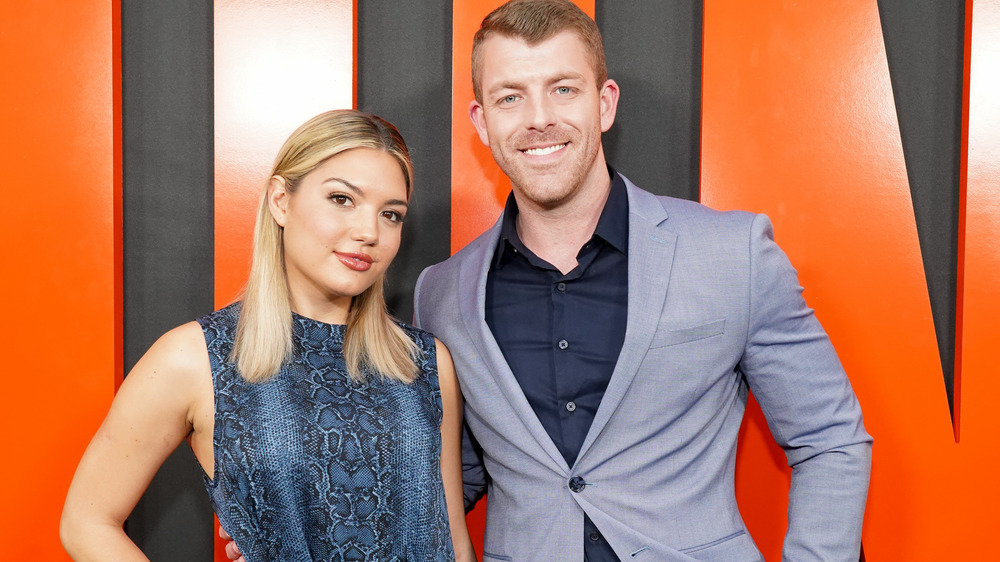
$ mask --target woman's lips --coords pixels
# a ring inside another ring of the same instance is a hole
[[[335,252],[336,255],[341,262],[347,267],[356,271],[366,271],[371,268],[373,261],[372,257],[363,253],[349,253]]]

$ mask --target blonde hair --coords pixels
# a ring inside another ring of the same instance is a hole
[[[598,89],[607,79],[606,62],[602,38],[597,23],[570,0],[510,0],[485,17],[474,37],[471,61],[472,80],[475,98],[479,103],[483,103],[481,79],[483,60],[483,45],[486,39],[494,33],[505,37],[521,39],[533,46],[565,30],[572,31],[583,41],[592,64]]]
[[[284,265],[283,230],[274,220],[269,210],[266,183],[258,207],[254,236],[251,271],[242,297],[242,306],[231,357],[244,379],[250,382],[264,382],[277,373],[293,352],[292,313],[288,283]],[[412,191],[412,165],[406,144],[397,129],[390,123],[376,116],[353,110],[333,110],[312,118],[291,134],[278,153],[270,177],[282,177],[289,192],[295,192],[303,177],[331,157],[353,148],[368,148],[383,151],[396,159],[405,178],[407,199]],[[364,371],[369,370],[389,378],[410,382],[416,378],[418,348],[387,312],[384,296],[384,274],[373,285],[352,299],[344,339],[344,353],[349,374],[353,380],[364,380]]]

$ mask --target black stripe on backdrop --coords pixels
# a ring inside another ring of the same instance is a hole
[[[166,331],[213,310],[213,218],[212,1],[204,0],[178,0],[170,2],[122,2],[123,135],[124,311],[125,366],[129,370],[153,342]],[[127,532],[152,561],[212,561],[212,513],[193,454],[186,442],[167,460],[126,523]]]
[[[654,193],[697,201],[699,197],[701,79],[702,3],[688,0],[634,0],[627,2],[596,0],[595,17],[603,35],[609,76],[618,83],[621,93],[615,125],[604,135],[604,145],[608,162],[636,184]]]
[[[906,166],[933,315],[949,404],[953,408],[955,346],[959,188],[965,2],[939,2],[932,0],[879,0],[878,3]]]
[[[406,322],[412,321],[412,292],[418,275],[424,267],[443,260],[450,256],[451,169],[451,80],[452,2],[443,0],[427,0],[423,2],[358,2],[358,108],[382,116],[396,125],[408,143],[415,168],[414,192],[404,226],[402,246],[388,273],[387,299],[391,312]]]

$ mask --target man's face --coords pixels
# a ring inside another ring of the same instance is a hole
[[[614,119],[618,95],[617,85],[610,79],[599,87],[584,43],[572,31],[564,31],[533,46],[520,39],[494,35],[484,41],[481,74],[482,103],[475,101],[470,104],[470,115],[483,143],[489,146],[495,160],[510,179],[520,203],[529,202],[549,210],[568,200],[584,186],[609,181],[601,145],[601,133],[609,129]]]

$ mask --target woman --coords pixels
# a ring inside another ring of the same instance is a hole
[[[233,536],[247,560],[432,560],[475,559],[463,516],[460,457],[461,397],[449,351],[426,332],[394,322],[384,308],[383,277],[398,248],[411,188],[412,168],[405,144],[395,127],[379,118],[347,109],[320,114],[297,129],[281,148],[259,204],[251,272],[242,301],[168,332],[152,346],[124,381],[105,420],[83,456],[67,496],[59,531],[66,549],[76,560],[144,560],[142,553],[122,531],[122,524],[163,461],[186,438],[205,473],[205,484],[222,526]]]

